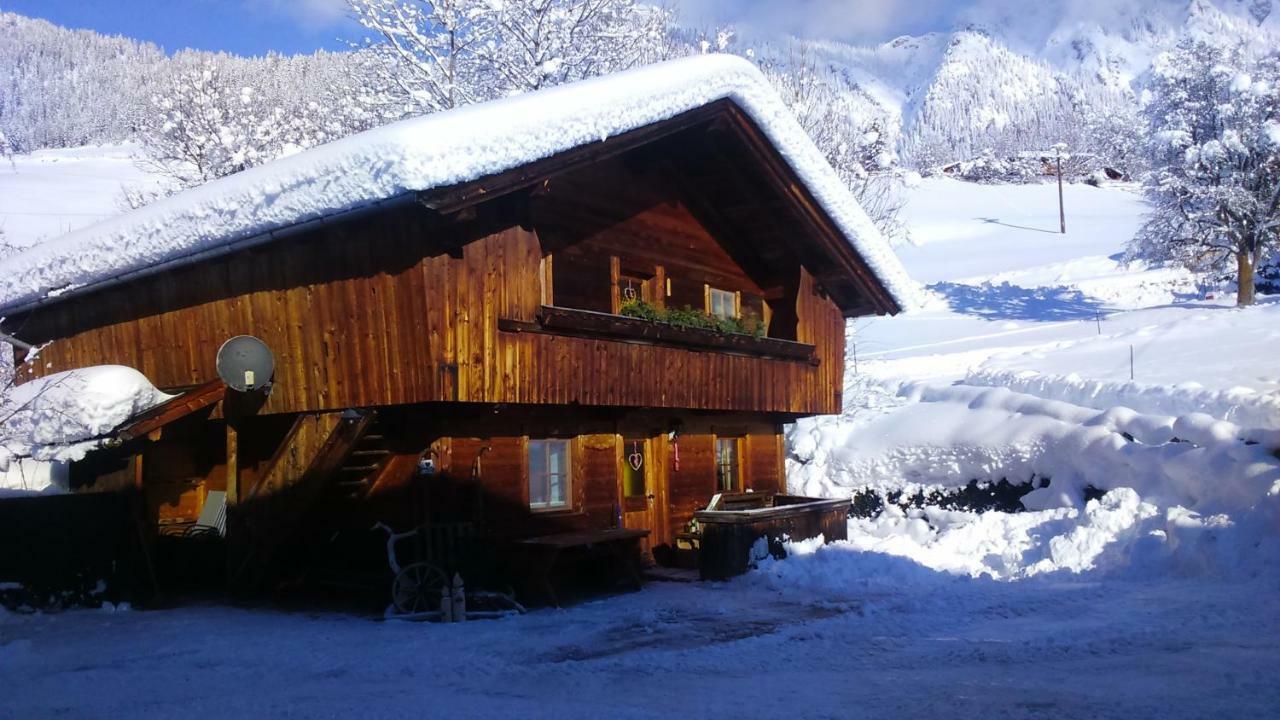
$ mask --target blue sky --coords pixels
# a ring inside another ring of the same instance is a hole
[[[309,52],[320,48],[343,49],[348,46],[339,38],[359,38],[362,30],[346,17],[344,0],[0,0],[0,9],[40,18],[68,27],[82,28],[154,42],[170,52],[188,47],[209,50],[222,50],[238,54],[262,54],[270,50],[286,53]]]
[[[345,0],[0,0],[0,9],[43,18],[68,27],[84,28],[151,41],[171,51],[189,47],[258,55],[271,50],[287,53],[346,48],[344,40],[362,37],[364,33],[347,17]],[[887,40],[899,35],[945,29],[977,4],[1019,3],[1023,0],[678,0],[677,4],[687,22],[698,25],[735,24],[744,28],[865,42]]]

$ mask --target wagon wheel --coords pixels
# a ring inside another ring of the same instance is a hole
[[[442,588],[448,585],[448,581],[443,571],[428,562],[417,562],[404,567],[394,578],[392,586],[392,596],[393,604],[400,613],[414,614],[439,608]]]

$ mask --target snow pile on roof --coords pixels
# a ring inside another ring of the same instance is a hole
[[[0,406],[0,419],[4,420],[0,434],[0,469],[8,468],[14,459],[29,458],[41,461],[69,461],[83,458],[85,453],[99,445],[102,437],[134,416],[173,397],[159,391],[137,369],[121,366],[97,366],[62,372],[30,381],[10,389]],[[42,490],[23,481],[23,486],[9,489]]]
[[[721,99],[730,98],[755,120],[902,307],[915,306],[916,289],[884,239],[759,71],[744,59],[726,55],[706,55],[682,59],[599,78],[395,123],[230,176],[59,238],[4,261],[0,275],[0,307],[9,308],[159,264],[188,257],[248,237],[403,195],[475,180],[660,121]]]

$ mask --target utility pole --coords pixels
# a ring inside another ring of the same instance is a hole
[[[1053,146],[1056,156],[1056,168],[1058,191],[1060,218],[1060,234],[1066,234],[1065,213],[1063,195],[1063,175],[1062,168],[1063,152],[1066,148],[1065,143],[1058,143]]]

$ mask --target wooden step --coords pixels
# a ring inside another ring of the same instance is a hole
[[[355,473],[368,473],[376,471],[381,467],[377,464],[372,465],[344,466],[340,468],[340,472]]]

